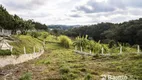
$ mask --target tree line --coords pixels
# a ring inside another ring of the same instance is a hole
[[[129,22],[118,23],[120,24],[108,23],[101,23],[93,25],[88,25],[80,27],[74,28],[64,32],[63,34],[67,35],[71,37],[82,36],[88,35],[90,39],[92,39],[96,41],[101,41],[103,43],[109,43],[111,41],[115,42],[128,43],[131,45],[137,44],[142,45],[142,18],[140,18],[140,19],[128,21]]]
[[[26,20],[23,19],[17,15],[13,15],[9,14],[7,10],[1,5],[0,6],[0,28],[11,30],[12,30],[12,33],[15,34],[17,30],[20,30],[22,34],[27,34],[25,33],[29,30],[36,30],[34,29],[39,30],[48,30],[47,26],[44,24],[42,24],[38,22],[33,21],[32,19]]]

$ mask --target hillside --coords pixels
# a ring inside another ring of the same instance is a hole
[[[86,56],[82,56],[73,52],[74,49],[72,48],[68,49],[61,47],[58,43],[54,42],[56,43],[47,43],[46,45],[47,49],[45,53],[40,58],[30,61],[17,65],[11,65],[0,69],[0,71],[2,71],[6,73],[12,73],[12,74],[8,76],[7,80],[11,80],[12,76],[13,77],[17,79],[22,77],[26,79],[20,79],[23,80],[99,80],[102,78],[101,75],[111,75],[118,76],[122,75],[122,76],[126,75],[130,76],[129,80],[132,78],[132,80],[134,80],[134,78],[138,78],[140,80],[142,79],[141,75],[142,59],[141,61],[142,55],[130,53],[128,54],[124,54],[121,56],[112,56],[108,57],[102,56],[96,56],[92,57]],[[32,78],[33,79],[28,79],[28,78]],[[1,78],[3,77],[1,74]],[[27,76],[27,78],[25,77],[23,76]]]
[[[71,37],[75,37],[79,35],[82,36],[88,35],[90,38],[96,41],[102,40],[100,41],[103,43],[108,43],[112,40],[116,41],[114,42],[129,43],[131,45],[137,44],[142,45],[142,41],[141,43],[142,37],[142,19],[140,18],[136,20],[131,20],[127,22],[119,23],[114,24],[116,23],[100,23],[93,25],[87,25],[76,28],[74,28],[64,32],[64,34],[69,36]]]
[[[89,25],[79,26],[81,25],[55,25],[61,23],[70,23],[75,24],[73,23],[79,24],[80,20],[82,25],[87,23],[89,24],[98,19],[100,17],[94,18],[91,10],[95,10],[100,8],[94,8],[93,6],[95,1],[86,3],[86,4],[76,8],[76,10],[70,10],[74,13],[78,12],[77,14],[72,15],[72,13],[68,14],[71,11],[58,11],[61,9],[58,9],[55,15],[56,9],[52,8],[49,13],[45,14],[48,10],[44,6],[34,9],[34,7],[39,7],[37,6],[46,4],[46,2],[40,1],[31,0],[26,2],[26,8],[23,9],[20,7],[24,7],[22,1],[16,1],[22,3],[18,9],[14,8],[14,12],[21,10],[18,14],[23,14],[28,13],[26,19],[21,17],[17,15],[11,15],[1,4],[0,7],[0,58],[0,80],[142,80],[142,22],[142,18],[135,20],[131,20],[127,22],[117,23],[111,23],[105,22]],[[48,23],[57,23],[54,25],[47,25],[30,19],[31,17],[43,22]],[[62,5],[59,7],[64,7],[60,2],[63,0],[59,0],[58,4]],[[33,8],[30,8],[29,4],[34,3]],[[109,8],[109,5],[104,8],[98,11],[106,10],[107,7]],[[104,4],[109,3],[108,0],[105,0]],[[54,8],[58,7],[57,5],[55,6],[51,4]],[[68,0],[64,2],[67,4],[67,2],[72,0]],[[15,5],[13,1],[10,5]],[[81,9],[87,10],[82,12]],[[6,0],[1,2],[6,3]],[[86,20],[93,20],[91,22]],[[19,6],[18,3],[15,7]],[[26,9],[29,10],[26,13]],[[33,9],[36,12],[32,12]],[[99,2],[100,4],[104,2]],[[99,14],[100,12],[95,13]],[[72,5],[72,3],[68,5]],[[79,15],[81,11],[81,15]],[[51,13],[54,12],[54,14]],[[104,20],[105,19],[103,15]]]
[[[48,25],[48,28],[54,30],[54,29],[61,30],[66,30],[71,29],[76,27],[80,27],[80,25]]]
[[[14,42],[10,42],[10,45],[14,46],[13,47],[13,54],[17,54],[15,55],[19,54],[23,54],[24,52],[24,46],[26,48],[26,52],[29,53],[33,53],[33,47],[37,48],[36,49],[36,51],[40,50],[38,49],[42,47],[42,41],[41,41],[37,39],[32,37],[33,36],[27,35],[16,35],[14,36],[13,36],[15,40]]]

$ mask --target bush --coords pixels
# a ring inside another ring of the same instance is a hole
[[[60,37],[59,35],[59,40],[61,45],[66,48],[69,48],[72,43],[71,39],[69,37],[62,35]]]
[[[116,47],[116,42],[113,40],[112,39],[109,43],[109,48]]]
[[[104,52],[110,52],[110,50],[107,44],[102,44],[103,49],[104,47]]]
[[[60,73],[62,74],[66,74],[70,72],[70,67],[66,66],[62,66],[64,67],[60,68]]]
[[[31,73],[27,72],[29,73],[25,73],[19,80],[32,80],[31,75]]]
[[[37,32],[31,32],[30,35],[35,38],[39,38],[37,37],[41,36],[41,34]]]
[[[78,75],[73,73],[70,73],[62,75],[62,80],[79,80],[75,78],[79,77],[78,76]]]
[[[77,37],[74,43],[73,44],[73,45],[78,47],[81,48],[79,47],[86,48],[89,43],[89,40],[86,38],[88,38],[87,34],[84,38],[84,36],[82,37]]]
[[[48,38],[46,37],[49,36],[49,33],[47,32],[41,32],[41,37],[44,39]]]
[[[12,54],[10,50],[0,50],[0,55],[4,55],[2,56],[7,55],[11,55]]]
[[[93,80],[92,77],[92,75],[91,74],[87,74],[84,79],[85,80]]]
[[[107,44],[101,44],[100,42],[96,42],[92,40],[89,40],[91,41],[87,41],[89,42],[88,47],[89,49],[95,53],[100,53],[103,46],[104,49],[104,52],[109,52],[109,48],[108,48]]]
[[[88,39],[88,45],[87,45],[90,50],[96,53],[99,53],[101,51],[101,47],[102,48],[100,43],[98,41],[98,43],[92,40],[89,41]]]

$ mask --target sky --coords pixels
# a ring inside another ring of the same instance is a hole
[[[35,21],[41,22],[41,23],[49,25],[53,24],[72,25],[81,25],[94,24],[104,22],[120,23],[125,21],[134,20],[140,18],[142,18],[142,0],[0,0],[0,4],[1,4],[6,8],[9,13],[14,15],[15,14],[27,20],[28,19],[32,19]]]

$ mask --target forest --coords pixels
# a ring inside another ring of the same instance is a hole
[[[33,29],[42,30],[48,30],[47,26],[44,24],[42,24],[38,22],[33,21],[32,19],[26,20],[25,20],[17,15],[13,15],[9,14],[5,8],[1,5],[0,6],[0,28],[11,30],[12,30],[12,33],[15,34],[17,30],[20,30],[22,34],[27,34],[25,33],[29,30],[35,30]]]
[[[141,18],[137,20],[133,20],[126,22],[116,24],[112,23],[101,23],[93,25],[87,25],[80,27],[78,27],[70,29],[69,30],[64,32],[63,34],[65,34],[71,37],[82,36],[88,35],[90,39],[92,39],[96,41],[100,41],[99,40],[103,43],[108,43],[113,40],[114,41],[117,43],[118,42],[125,43],[129,43],[131,45],[137,44],[142,45],[142,41],[141,43],[142,37],[142,20]]]

